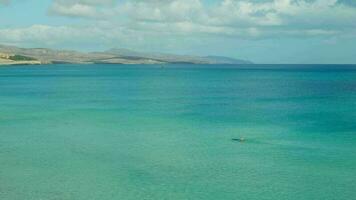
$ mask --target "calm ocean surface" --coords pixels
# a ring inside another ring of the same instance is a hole
[[[329,65],[325,66],[282,65],[220,66],[206,66],[176,65],[163,68],[157,66],[92,65],[56,65],[32,67],[0,67],[0,200],[122,200],[160,199],[253,200],[300,200],[304,199],[321,200],[347,200],[356,199],[356,66]],[[231,141],[243,136],[247,141],[243,143]]]

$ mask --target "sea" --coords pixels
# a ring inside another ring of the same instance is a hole
[[[0,66],[0,200],[221,200],[347,200],[356,199],[356,65],[190,65],[186,64],[166,65],[81,65]]]

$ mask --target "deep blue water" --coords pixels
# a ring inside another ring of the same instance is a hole
[[[149,65],[49,65],[36,66],[0,67],[0,200],[32,200],[149,199],[245,199],[250,200],[273,199],[297,200],[301,199],[326,200],[345,200],[356,199],[356,66],[348,65],[245,65],[239,66],[197,65]],[[247,140],[241,144],[231,139],[243,137]]]

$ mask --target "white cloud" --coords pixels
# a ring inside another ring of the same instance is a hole
[[[249,0],[224,0],[212,5],[207,4],[200,0],[136,0],[130,1],[100,0],[53,0],[49,12],[54,15],[85,18],[89,19],[78,26],[69,25],[57,27],[45,25],[34,25],[26,28],[16,28],[0,29],[0,41],[9,41],[13,43],[30,42],[38,44],[69,43],[73,41],[80,43],[101,43],[122,45],[131,44],[133,40],[138,45],[152,42],[161,45],[161,41],[170,41],[175,37],[187,37],[191,38],[210,37],[230,37],[246,39],[285,37],[334,37],[346,35],[355,35],[356,25],[356,8],[345,4],[340,4],[335,0],[267,0],[263,1]]]
[[[95,6],[102,5],[113,5],[115,2],[115,0],[53,0],[53,3],[57,4],[66,5],[76,4],[91,5]]]
[[[55,3],[52,7],[51,13],[69,16],[76,17],[93,17],[97,16],[97,13],[95,9],[91,6],[83,4],[75,4],[68,6],[63,5],[61,4],[57,4]]]
[[[57,47],[68,47],[73,48],[83,46],[109,46],[113,47],[118,46],[130,46],[134,40],[137,46],[144,45],[145,41],[143,38],[152,36],[146,33],[145,36],[140,32],[120,27],[113,27],[110,25],[103,23],[93,25],[77,26],[53,26],[37,24],[29,27],[15,28],[6,28],[0,29],[0,43],[5,44],[23,46]]]
[[[271,36],[297,36],[298,32],[302,36],[309,36],[339,34],[348,29],[356,29],[356,22],[352,19],[356,19],[356,8],[340,4],[335,0],[268,0],[262,1],[240,0],[223,0],[213,6],[211,5],[203,4],[201,0],[171,0],[167,1],[152,0],[148,1],[129,1],[115,8],[117,15],[123,16],[118,19],[126,18],[131,28],[161,32],[165,32],[169,31],[173,34],[199,33],[229,35],[235,35],[241,37],[249,37],[253,38]]]
[[[10,28],[0,29],[0,36],[1,40],[10,43],[31,42],[36,43],[40,42],[41,43],[45,42],[46,43],[51,43],[59,40],[60,39],[62,41],[67,39],[65,38],[77,38],[75,37],[79,35],[78,34],[70,28],[65,26],[59,27],[55,27],[43,25],[33,25],[33,26],[22,28]]]
[[[58,15],[72,17],[93,18],[102,18],[107,14],[103,11],[109,12],[110,11],[109,7],[114,5],[115,1],[116,0],[54,0],[48,12],[52,15]]]

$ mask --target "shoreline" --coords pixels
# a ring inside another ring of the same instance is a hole
[[[6,62],[0,62],[0,66],[6,66],[21,65],[41,65],[43,64],[39,61],[10,61]]]

